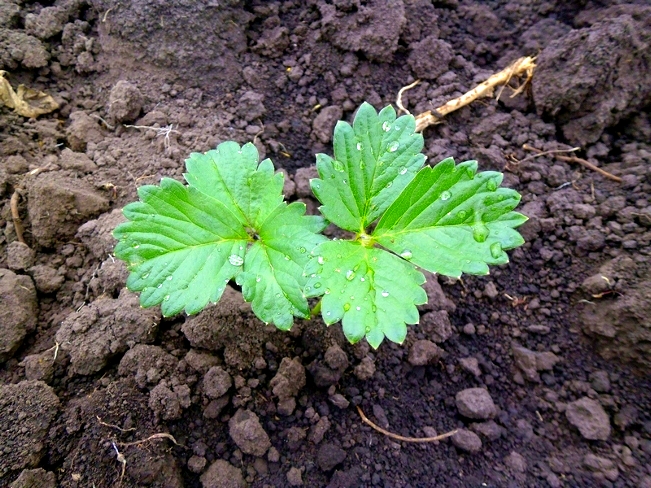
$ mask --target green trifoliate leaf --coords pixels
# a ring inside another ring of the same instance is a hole
[[[520,200],[520,195],[512,189],[499,188],[503,174],[496,172],[483,172],[476,175],[477,161],[467,161],[455,166],[454,161],[449,157],[435,166],[423,168],[387,210],[378,223],[372,235],[373,240],[421,268],[444,275],[459,277],[463,273],[478,274],[488,274],[488,264],[502,264],[509,261],[504,251],[521,245],[524,241],[515,228],[526,221],[526,217],[512,211]]]
[[[428,297],[420,285],[425,282],[425,277],[406,261],[382,249],[364,247],[359,242],[341,241],[328,241],[316,247],[313,252],[315,257],[307,265],[305,271],[309,278],[305,288],[306,296],[314,297],[323,295],[321,309],[323,320],[329,325],[341,320],[345,336],[352,344],[365,337],[372,347],[377,348],[385,337],[394,342],[402,343],[407,333],[406,324],[418,324],[419,314],[416,305],[426,303]]]
[[[317,155],[317,168],[320,178],[311,181],[312,191],[323,205],[320,210],[326,218],[341,228],[355,232],[361,232],[370,224],[377,220],[413,178],[415,174],[424,164],[425,156],[420,153],[423,146],[423,136],[415,131],[415,119],[409,115],[397,118],[394,109],[388,106],[378,114],[370,104],[364,103],[357,112],[352,126],[342,121],[337,123],[334,134],[334,158],[323,154]]]
[[[141,292],[141,304],[146,307],[161,304],[163,315],[170,316],[184,310],[190,314],[199,312],[210,302],[218,302],[228,281],[235,278],[242,284],[244,297],[253,302],[253,309],[264,321],[274,323],[283,328],[291,327],[292,315],[306,316],[307,300],[300,294],[306,280],[300,272],[308,262],[310,251],[325,238],[317,233],[323,228],[323,219],[304,216],[305,207],[300,203],[288,207],[282,200],[283,176],[274,172],[273,165],[268,159],[258,164],[257,150],[251,143],[241,147],[233,142],[227,142],[204,154],[192,154],[187,162],[187,186],[165,177],[159,186],[143,186],[139,190],[140,201],[127,205],[123,211],[129,221],[117,227],[113,234],[119,241],[115,250],[116,256],[126,261],[131,271],[127,284],[129,289]],[[279,246],[278,241],[286,237],[289,247]],[[274,291],[274,301],[269,300],[269,289]],[[286,277],[295,275],[292,281]]]

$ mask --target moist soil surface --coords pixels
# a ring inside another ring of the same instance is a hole
[[[651,8],[644,2],[490,0],[155,1],[60,0],[54,1],[0,0],[0,65],[13,87],[21,83],[53,96],[60,108],[32,120],[0,106],[0,471],[0,486],[309,487],[398,487],[651,486],[651,261],[651,77]],[[332,154],[331,133],[336,119],[350,120],[363,100],[379,108],[395,102],[400,87],[422,80],[401,99],[412,114],[430,110],[466,92],[522,55],[537,56],[533,81],[513,99],[510,88],[458,110],[424,132],[427,161],[477,159],[481,170],[504,171],[504,184],[522,193],[520,211],[530,218],[520,229],[527,242],[487,276],[428,277],[428,301],[402,346],[385,341],[378,349],[346,343],[339,324],[326,328],[321,320],[298,321],[288,333],[260,323],[232,286],[219,303],[193,317],[162,318],[159,308],[140,309],[137,295],[125,290],[126,266],[113,257],[113,227],[124,220],[120,208],[137,198],[136,187],[170,177],[181,180],[186,156],[226,141],[251,142],[287,174],[285,196],[319,212],[309,190],[316,152]],[[392,433],[418,439],[457,430],[454,436],[437,442],[411,443],[392,438],[362,422],[357,406],[372,422]],[[568,159],[572,154],[607,172],[603,174]],[[523,145],[550,152],[540,156]]]

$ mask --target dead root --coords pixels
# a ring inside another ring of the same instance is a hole
[[[357,405],[357,409],[362,421],[377,431],[393,439],[404,442],[419,443],[425,443],[438,441],[452,436],[459,431],[456,430],[433,437],[418,438],[406,437],[392,433],[378,426],[367,418],[360,407]]]
[[[512,79],[516,78],[526,77],[524,81],[518,86],[514,88],[511,97],[515,97],[523,91],[532,79],[535,66],[535,57],[527,56],[518,59],[499,72],[491,76],[485,81],[473,89],[461,96],[450,101],[434,110],[427,111],[416,116],[416,131],[421,132],[428,127],[440,123],[442,118],[448,114],[463,107],[480,98],[493,96],[495,88],[501,87],[497,97],[498,99],[505,86],[507,86]],[[403,92],[417,85],[418,81],[407,86],[400,90],[396,103],[399,108],[408,113],[404,108],[401,100]]]
[[[5,77],[6,71],[0,70],[0,103],[15,111],[22,116],[33,118],[49,113],[59,108],[59,104],[49,95],[43,92],[29,88],[21,84],[15,91]]]
[[[545,152],[527,144],[524,144],[522,149],[536,153],[536,156],[550,155],[562,161],[579,164],[589,169],[597,172],[609,179],[616,182],[622,182],[621,178],[610,173],[598,167],[586,160],[573,155],[569,156],[558,153],[565,152],[576,151],[579,148],[574,148],[570,150],[547,151]]]

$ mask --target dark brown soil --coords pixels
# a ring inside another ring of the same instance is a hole
[[[400,0],[216,1],[0,0],[0,69],[7,70],[13,87],[20,83],[52,94],[62,105],[56,112],[31,121],[0,107],[0,353],[0,486],[308,487],[499,487],[562,486],[651,487],[651,261],[651,8],[644,2],[491,0]],[[384,343],[376,352],[363,343],[350,347],[337,324],[327,329],[320,320],[297,323],[288,334],[262,325],[230,287],[219,304],[194,317],[162,318],[158,309],[144,310],[124,287],[126,268],[112,257],[112,229],[123,219],[119,209],[136,198],[136,187],[167,176],[180,179],[189,152],[208,150],[224,140],[250,141],[290,175],[285,194],[317,210],[308,187],[316,152],[331,153],[330,132],[337,118],[349,118],[364,99],[379,108],[395,101],[398,90],[418,78],[423,82],[405,94],[403,101],[413,114],[432,109],[461,94],[522,55],[539,55],[531,91],[513,98],[484,99],[454,113],[424,133],[428,161],[478,159],[481,169],[505,171],[505,184],[523,193],[521,211],[531,218],[521,229],[527,243],[487,277],[431,278],[420,325],[411,327],[404,345]],[[580,166],[522,150],[525,143],[545,151],[581,146],[576,154],[622,179],[619,183]],[[415,444],[395,441],[362,423],[356,405],[379,426],[403,436],[424,437],[460,428],[458,435],[437,443]],[[9,200],[16,191],[27,244],[18,242]]]

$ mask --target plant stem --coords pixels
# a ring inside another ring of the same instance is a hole
[[[314,318],[320,313],[321,309],[322,300],[319,300],[313,308],[311,309],[310,314],[310,319],[312,319]]]

